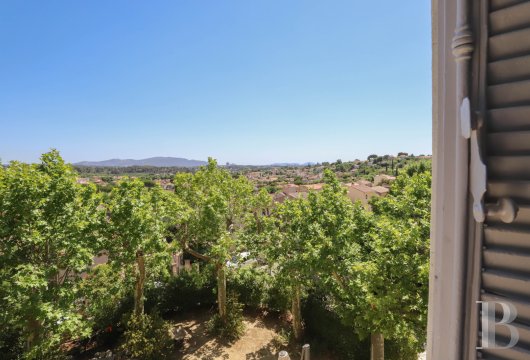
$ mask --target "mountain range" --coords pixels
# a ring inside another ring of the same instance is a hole
[[[112,159],[100,161],[84,161],[75,163],[72,165],[79,166],[106,167],[118,167],[141,166],[166,167],[199,167],[207,164],[207,161],[184,159],[186,158],[166,157],[153,157],[139,160],[131,159]],[[313,162],[308,162],[304,163],[275,163],[264,166],[281,167],[291,167],[312,165],[316,164]],[[234,164],[230,164],[233,165],[238,165]]]
[[[140,166],[169,167],[196,167],[206,165],[207,161],[194,160],[172,157],[153,157],[139,160],[131,159],[112,159],[101,161],[84,161],[73,164],[79,166],[108,167],[117,167]]]

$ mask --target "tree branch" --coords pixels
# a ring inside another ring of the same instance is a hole
[[[211,257],[207,256],[185,246],[183,249],[188,253],[195,257],[205,261],[210,262],[211,261]]]

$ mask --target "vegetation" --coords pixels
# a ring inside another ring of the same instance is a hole
[[[178,174],[175,178],[176,189],[175,193],[178,198],[193,210],[190,215],[177,228],[176,234],[183,250],[203,261],[211,262],[215,267],[217,282],[218,312],[220,322],[228,325],[229,319],[227,312],[226,264],[232,257],[234,250],[238,248],[240,234],[244,227],[253,191],[252,186],[245,177],[233,178],[228,171],[219,168],[215,160],[209,159],[208,166],[198,171],[194,174]]]
[[[24,342],[26,358],[45,358],[56,351],[65,336],[89,336],[90,332],[78,310],[78,292],[79,278],[74,274],[83,272],[91,264],[93,256],[98,246],[98,225],[102,212],[98,209],[99,199],[93,186],[81,186],[77,184],[75,172],[63,162],[55,150],[42,156],[40,165],[31,165],[13,162],[6,169],[0,168],[0,268],[2,327],[11,329],[21,335],[19,341]]]
[[[233,293],[227,297],[226,306],[226,313],[224,317],[219,313],[214,315],[208,323],[208,328],[210,332],[228,341],[233,341],[238,339],[244,332],[243,315],[243,305],[239,303],[236,294]]]
[[[413,359],[425,343],[428,273],[431,175],[429,162],[403,154],[400,159],[372,154],[366,162],[338,162],[307,167],[308,171],[322,169],[324,188],[305,197],[273,205],[270,193],[275,185],[258,191],[253,183],[232,167],[219,167],[212,158],[207,165],[192,172],[178,172],[173,179],[174,190],[164,190],[154,182],[143,179],[106,177],[104,181],[113,185],[107,189],[77,182],[78,174],[54,151],[43,155],[40,164],[31,165],[14,162],[0,169],[0,286],[0,352],[7,359],[54,359],[66,356],[70,350],[66,343],[94,342],[111,344],[124,355],[138,359],[163,359],[174,350],[169,334],[172,325],[166,320],[174,313],[217,308],[209,323],[210,331],[231,342],[244,332],[242,314],[244,309],[265,309],[291,315],[293,341],[318,339],[318,345],[331,347],[339,358],[356,359],[383,359],[385,352],[392,359]],[[386,167],[400,170],[387,197],[371,199],[370,210],[349,200],[341,183],[343,173],[365,169],[368,177]],[[182,252],[196,263],[191,270],[174,275],[170,273],[172,254]],[[107,263],[93,267],[93,257],[99,254],[108,255]],[[324,333],[318,330],[322,326],[339,331]]]
[[[110,264],[114,266],[116,273],[123,269],[129,269],[130,277],[135,279],[134,292],[134,316],[141,316],[144,311],[144,289],[147,275],[146,258],[154,258],[156,254],[167,250],[166,234],[168,227],[172,225],[182,217],[182,208],[176,198],[165,193],[158,187],[145,187],[142,181],[126,179],[112,190],[106,204],[107,218],[102,224],[104,236],[104,248],[108,251]]]
[[[124,342],[121,347],[124,353],[134,359],[159,360],[168,358],[172,349],[172,340],[169,334],[169,326],[161,318],[156,315],[152,316],[145,314],[133,314],[127,324],[127,329],[124,334]]]

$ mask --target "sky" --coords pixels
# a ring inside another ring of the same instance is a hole
[[[125,158],[139,159],[155,156],[171,156],[202,160],[211,155],[221,163],[262,164],[277,162],[314,162],[361,159],[371,154],[396,154],[401,151],[417,154],[431,154],[431,58],[430,1],[292,0],[154,0],[28,1],[0,0],[0,158],[3,163],[13,160],[36,162],[42,153],[56,147],[68,162]]]

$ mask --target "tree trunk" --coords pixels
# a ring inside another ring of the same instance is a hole
[[[145,273],[145,263],[143,251],[138,250],[136,254],[136,281],[134,301],[134,312],[136,316],[143,314],[144,310],[144,295]]]
[[[226,274],[225,269],[223,265],[217,265],[217,286],[218,302],[219,314],[222,320],[226,322],[227,310],[227,303],[226,280]]]
[[[29,351],[38,340],[40,335],[40,331],[41,325],[39,321],[35,319],[30,319],[27,324],[28,334],[27,338],[26,339],[26,350]]]
[[[371,360],[384,360],[384,336],[380,333],[372,333],[371,336]]]
[[[291,310],[293,318],[293,325],[294,335],[297,340],[301,340],[303,329],[302,331],[301,308],[300,302],[301,292],[300,286],[301,285],[297,284],[293,286],[292,301],[292,306]]]

